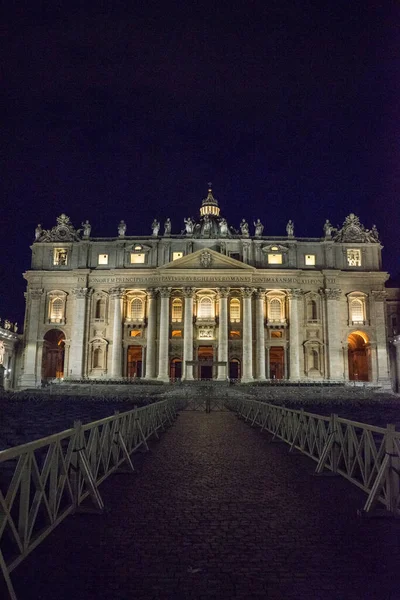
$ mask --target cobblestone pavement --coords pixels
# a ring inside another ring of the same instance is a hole
[[[317,477],[312,474],[316,463],[300,454],[288,454],[288,445],[268,442],[269,435],[252,429],[230,413],[182,413],[175,424],[152,445],[150,453],[134,456],[138,473],[112,475],[100,488],[107,507],[106,515],[78,515],[67,518],[12,574],[19,600],[107,599],[126,600],[185,598],[335,599],[400,599],[400,523],[387,519],[358,520],[355,511],[363,505],[366,495],[340,477]]]

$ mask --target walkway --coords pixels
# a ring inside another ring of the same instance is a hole
[[[249,598],[326,600],[361,599],[400,599],[400,523],[389,520],[357,520],[355,511],[364,503],[365,495],[341,478],[313,476],[314,462],[300,454],[289,455],[286,444],[267,444],[269,436],[253,430],[230,413],[182,413],[175,425],[153,444],[151,453],[134,458],[139,469],[136,475],[122,474],[111,476],[100,488],[108,510],[107,515],[78,515],[67,519],[12,575],[19,600],[101,600],[126,600],[188,598]]]

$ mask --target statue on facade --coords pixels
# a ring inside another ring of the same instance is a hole
[[[229,232],[228,226],[227,222],[225,218],[221,218],[219,222],[219,229],[221,236],[227,236]]]
[[[259,218],[258,218],[256,222],[254,222],[255,230],[255,237],[261,237],[264,229],[264,226],[261,222]]]
[[[188,235],[192,235],[193,233],[195,223],[190,217],[188,219],[184,218],[184,222],[187,236]]]
[[[245,219],[242,219],[240,226],[241,235],[244,237],[249,237],[249,228],[248,224]]]
[[[39,241],[39,240],[41,236],[43,231],[41,225],[42,224],[38,224],[35,230],[35,241]]]
[[[172,227],[170,218],[167,218],[164,224],[164,236],[170,236],[171,234],[171,227]]]
[[[291,220],[289,220],[286,227],[286,230],[288,237],[293,237],[294,235],[294,222]]]
[[[17,321],[14,325],[14,332],[17,333],[18,331],[18,325]]]
[[[88,238],[90,237],[91,229],[91,225],[87,219],[85,222],[81,224],[83,228],[83,238],[87,239]]]
[[[154,219],[151,226],[152,228],[152,235],[155,237],[157,237],[159,233],[160,226],[160,222],[156,219]]]
[[[332,234],[333,230],[333,226],[332,225],[328,219],[327,218],[323,227],[324,233],[326,238],[330,238]]]
[[[212,226],[212,222],[210,217],[207,213],[204,217],[203,221],[203,225],[202,232],[204,235],[210,235]]]
[[[124,237],[126,232],[126,227],[127,229],[126,223],[123,221],[125,220],[121,220],[118,226],[118,236],[120,237]]]
[[[379,234],[376,226],[375,223],[372,227],[370,232],[369,233],[369,237],[371,241],[375,242],[379,242]]]
[[[4,344],[1,340],[0,343],[0,365],[3,365],[4,362],[5,348]]]

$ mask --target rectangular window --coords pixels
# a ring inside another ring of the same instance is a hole
[[[53,264],[59,266],[65,266],[67,265],[68,253],[67,249],[63,248],[55,248],[54,251],[53,260]]]
[[[172,330],[172,337],[179,338],[183,337],[182,336],[182,330]]]
[[[352,266],[359,267],[361,266],[361,250],[359,249],[347,249],[347,260],[348,266]]]
[[[282,338],[282,331],[275,330],[271,330],[270,335],[271,338]]]
[[[98,257],[98,264],[101,265],[107,265],[108,263],[108,254],[99,254]]]
[[[130,332],[130,336],[133,337],[141,337],[142,335],[142,331],[140,330],[131,330]]]
[[[240,338],[241,336],[241,334],[239,330],[231,330],[230,333],[230,338]]]
[[[308,266],[315,266],[315,255],[313,254],[306,254],[305,257],[305,265]]]
[[[174,261],[183,257],[183,252],[173,252],[173,256],[172,257],[173,261]]]
[[[268,254],[268,264],[282,264],[282,254]]]
[[[132,264],[144,264],[145,262],[145,254],[143,253],[131,253],[130,258],[131,265]]]

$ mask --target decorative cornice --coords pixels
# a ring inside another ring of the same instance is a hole
[[[80,230],[77,231],[72,224],[69,217],[62,213],[57,219],[57,225],[50,230],[43,230],[39,229],[40,225],[36,230],[35,235],[35,242],[52,242],[56,241],[63,242],[67,242],[80,241]]]

